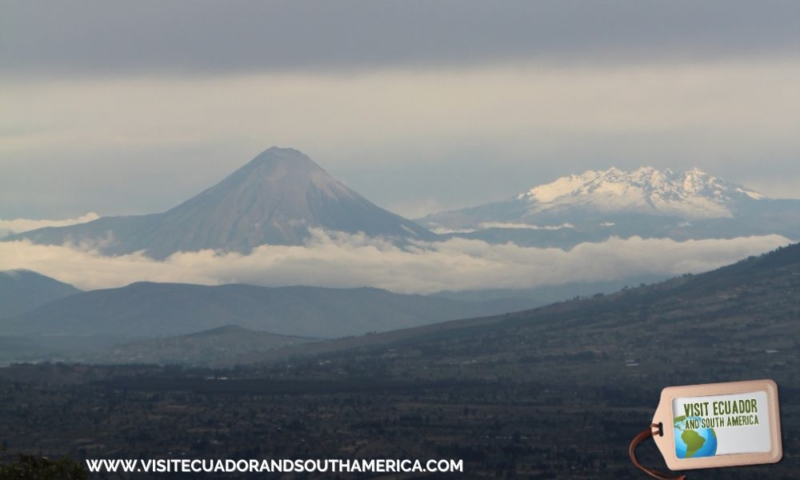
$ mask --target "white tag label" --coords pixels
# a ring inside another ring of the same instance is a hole
[[[753,393],[686,398],[677,398],[673,400],[673,422],[676,457],[683,459],[746,453],[767,453],[772,449],[772,442],[769,421],[769,409],[766,392],[751,392]]]
[[[778,394],[777,384],[769,379],[753,381],[669,387],[662,391],[661,400],[652,423],[661,427],[654,439],[670,469],[677,470],[772,463],[779,461],[782,456]]]

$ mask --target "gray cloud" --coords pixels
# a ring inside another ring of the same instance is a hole
[[[34,270],[85,289],[116,287],[140,280],[213,284],[236,282],[275,286],[296,284],[333,287],[373,286],[403,293],[430,293],[442,290],[458,290],[488,288],[524,288],[575,281],[592,281],[620,279],[636,275],[697,273],[729,264],[747,256],[763,253],[791,243],[785,237],[773,236],[677,242],[669,239],[611,239],[605,242],[581,244],[568,251],[552,248],[521,247],[512,244],[492,245],[476,240],[453,239],[445,242],[420,243],[410,250],[402,250],[387,242],[358,235],[334,234],[317,231],[306,246],[261,246],[250,255],[230,254],[221,255],[211,251],[175,254],[161,263],[139,254],[107,257],[73,246],[50,246],[34,245],[26,241],[0,242],[0,264],[5,269],[24,268]]]
[[[748,56],[796,56],[800,48],[800,3],[791,0],[765,1],[720,0],[655,2],[604,0],[588,2],[575,0],[486,2],[477,0],[418,1],[265,1],[247,0],[232,2],[197,0],[110,2],[95,0],[44,3],[25,0],[4,0],[0,5],[0,75],[108,75],[138,73],[206,73],[303,71],[458,66],[530,59],[540,63],[679,62]]]
[[[628,169],[646,165],[679,170],[696,166],[772,196],[796,196],[800,176],[797,87],[800,76],[800,2],[792,1],[521,1],[517,2],[449,1],[236,1],[193,0],[114,2],[82,0],[43,3],[24,0],[0,0],[0,217],[52,218],[76,216],[92,210],[104,215],[162,211],[201,191],[270,145],[292,146],[306,151],[332,173],[380,205],[410,216],[501,199],[563,175],[613,166]]]
[[[73,219],[55,220],[42,220],[20,219],[6,220],[0,219],[0,238],[15,233],[19,233],[36,229],[48,227],[59,227],[89,222],[98,219],[100,216],[93,212],[90,212]]]

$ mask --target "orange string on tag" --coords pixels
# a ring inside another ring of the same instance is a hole
[[[638,434],[631,442],[629,449],[629,455],[631,460],[635,467],[639,469],[651,477],[660,480],[686,480],[686,475],[675,476],[659,472],[648,468],[641,465],[636,458],[635,453],[635,448],[644,440],[657,434],[661,435],[661,425],[657,424],[652,424],[649,428]]]

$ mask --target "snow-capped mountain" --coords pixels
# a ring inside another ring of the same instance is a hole
[[[88,223],[66,227],[38,229],[10,237],[4,240],[25,238],[37,243],[50,244],[79,243],[97,246],[102,252],[113,255],[141,251],[154,258],[165,258],[176,252],[209,249],[247,253],[262,244],[301,245],[309,236],[309,229],[314,228],[351,233],[360,232],[372,237],[382,236],[391,239],[431,239],[435,236],[420,225],[380,208],[331,176],[307,156],[295,149],[274,147],[265,151],[218,184],[164,213],[137,216],[105,217]]]
[[[624,171],[614,168],[602,171],[587,171],[581,174],[562,177],[551,183],[540,185],[506,200],[464,209],[433,214],[418,220],[420,224],[434,231],[495,241],[520,241],[527,244],[568,245],[586,241],[602,240],[612,235],[625,236],[637,235],[645,237],[702,238],[777,233],[795,238],[800,237],[797,221],[800,214],[800,201],[771,199],[753,190],[712,175],[696,168],[681,173],[644,167],[633,171]]]
[[[600,212],[630,212],[680,217],[688,219],[733,217],[737,202],[765,199],[764,195],[713,176],[696,168],[683,173],[675,173],[668,169],[661,171],[651,167],[644,167],[632,172],[625,172],[614,168],[604,171],[587,171],[582,174],[563,177],[549,184],[536,187],[518,196],[517,200],[528,201],[531,214],[557,208],[580,206]]]

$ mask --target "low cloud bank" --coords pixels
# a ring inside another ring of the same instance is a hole
[[[583,243],[568,251],[552,248],[521,247],[513,244],[491,245],[482,241],[455,238],[442,242],[419,242],[404,250],[385,241],[364,236],[325,232],[317,230],[305,246],[261,246],[248,255],[208,251],[176,253],[164,261],[156,261],[138,253],[114,257],[104,257],[95,251],[73,246],[52,246],[34,245],[28,241],[0,242],[0,270],[29,269],[85,289],[117,287],[140,281],[216,284],[239,282],[269,286],[302,285],[333,287],[371,286],[403,293],[432,293],[437,291],[491,288],[527,288],[576,281],[593,281],[626,278],[633,275],[698,273],[732,263],[748,256],[760,254],[792,242],[784,237],[776,235],[727,239],[693,240],[680,242],[668,239],[613,238],[601,243]]]
[[[94,212],[90,212],[74,219],[56,220],[40,220],[22,219],[4,220],[0,219],[0,238],[14,234],[46,227],[59,227],[85,223],[98,219],[100,216]]]

